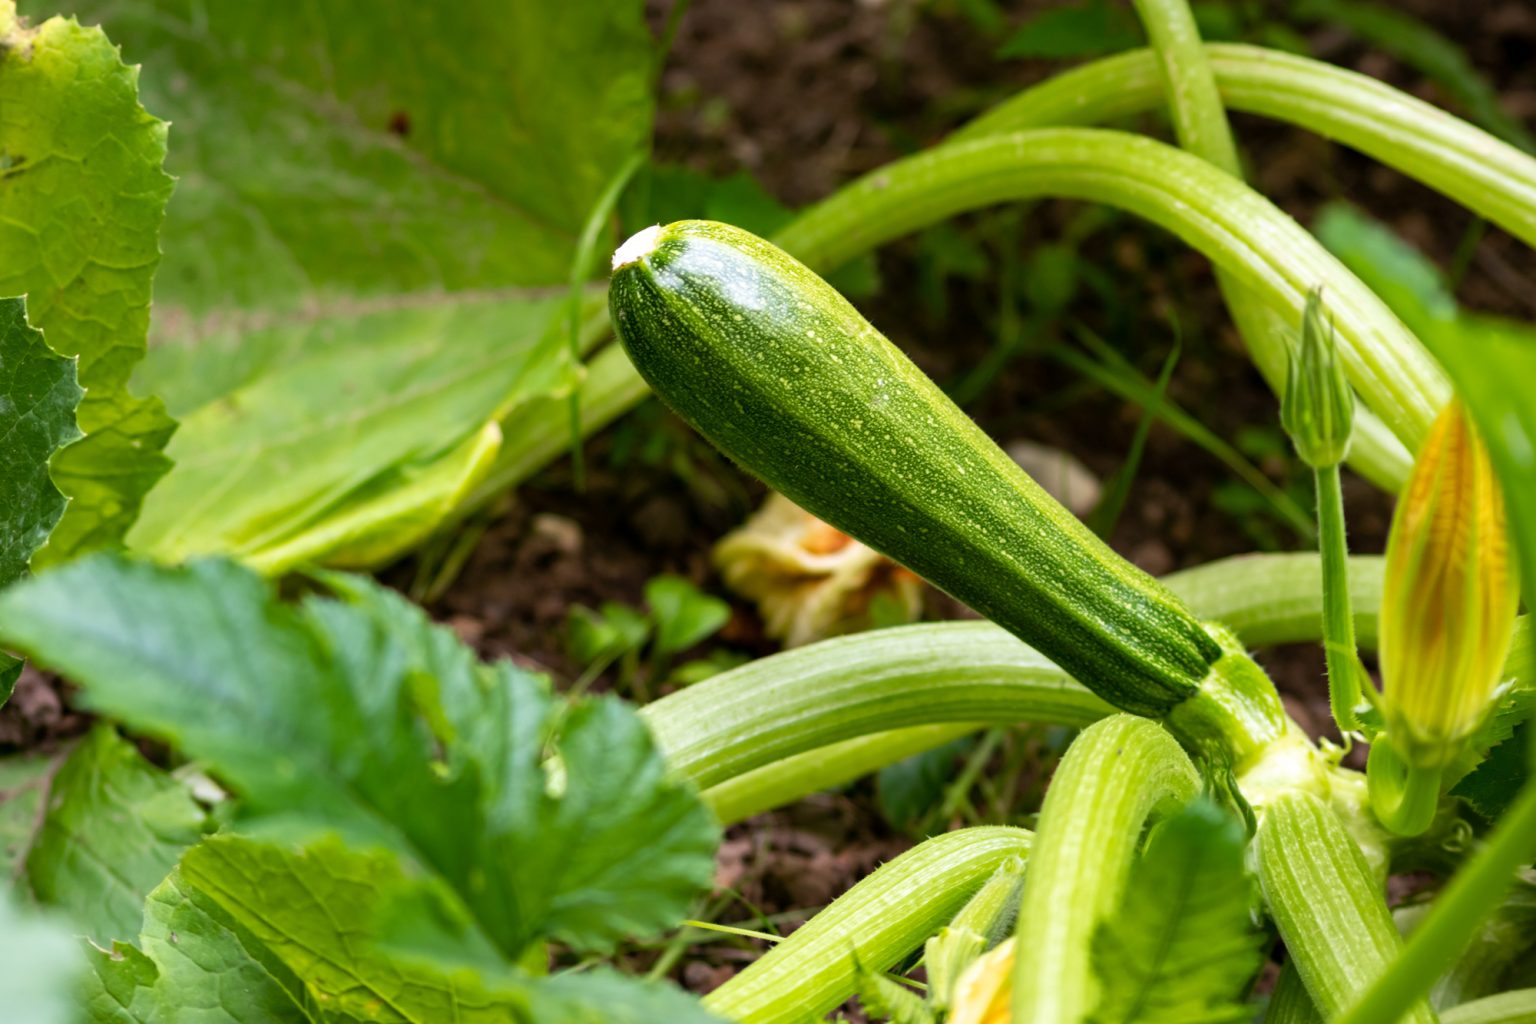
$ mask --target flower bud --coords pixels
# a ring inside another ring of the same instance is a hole
[[[1281,422],[1301,459],[1314,468],[1338,465],[1348,453],[1353,424],[1354,397],[1337,354],[1333,323],[1322,311],[1319,288],[1308,294],[1299,346],[1292,351],[1288,366],[1287,386],[1281,404]]]
[[[1454,399],[1434,422],[1397,505],[1388,542],[1379,632],[1379,649],[1387,732],[1408,763],[1431,768],[1455,758],[1462,741],[1480,724],[1493,699],[1510,646],[1518,601],[1518,584],[1509,546],[1503,496],[1485,449],[1460,402]]]

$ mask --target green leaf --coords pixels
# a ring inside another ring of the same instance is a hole
[[[536,979],[500,963],[468,963],[421,953],[401,955],[377,944],[377,925],[390,899],[412,884],[388,855],[358,853],[326,839],[299,852],[225,835],[211,840],[189,854],[183,868],[187,876],[258,937],[279,960],[304,977],[312,999],[327,1010],[363,1021],[407,1021],[428,1024],[446,1020],[503,1024],[512,1020],[552,1024],[645,1024],[660,1020],[681,1024],[715,1024],[692,998],[666,986],[648,984],[601,971]]]
[[[665,763],[638,716],[613,698],[561,707],[541,681],[505,663],[481,666],[457,639],[402,598],[362,578],[327,575],[322,580],[342,598],[284,605],[261,578],[230,562],[209,560],[174,569],[113,557],[94,557],[25,582],[0,596],[0,636],[80,682],[86,705],[175,744],[230,784],[248,824],[270,835],[298,838],[333,829],[431,869],[462,902],[464,910],[508,959],[537,937],[551,937],[583,949],[604,950],[624,936],[651,933],[675,923],[711,874],[717,828],[691,788],[668,777]]]
[[[101,724],[77,746],[54,775],[47,799],[47,810],[26,859],[26,876],[38,901],[64,910],[85,934],[102,946],[114,939],[132,939],[140,933],[146,896],[162,881],[186,849],[200,839],[205,816],[182,784],[152,765],[110,727]]]
[[[90,948],[88,952],[90,967],[80,991],[80,1000],[85,1009],[85,1018],[92,1024],[162,1024],[163,1018],[157,1004],[156,995],[157,967],[151,959],[130,943],[114,942],[109,949]]]
[[[1497,821],[1531,777],[1532,726],[1528,720],[1515,729],[1511,737],[1496,745],[1478,767],[1459,782],[1451,791],[1452,795],[1465,799],[1487,822]]]
[[[158,233],[172,181],[161,169],[166,147],[166,124],[144,112],[136,95],[137,75],[100,30],[55,17],[30,30],[17,22],[13,0],[0,1],[0,165],[0,295],[28,295],[30,318],[55,353],[78,358],[79,385],[86,390],[78,409],[78,426],[87,436],[60,452],[52,462],[52,478],[71,500],[47,547],[37,555],[39,565],[62,561],[81,552],[119,544],[146,492],[170,466],[161,451],[175,426],[158,399],[133,397],[128,379],[144,351],[152,283],[159,260]],[[69,385],[56,380],[47,386],[54,394],[47,416],[52,431],[34,439],[32,448],[69,439],[60,405],[71,400]],[[58,510],[45,498],[32,531]],[[42,385],[49,370],[34,367],[34,384]],[[14,332],[14,311],[5,320]]]
[[[878,972],[871,971],[861,966],[859,970],[857,995],[868,1017],[887,1019],[892,1024],[934,1024],[937,1018],[922,996],[905,986]]]
[[[144,101],[177,125],[169,169],[180,178],[164,227],[165,263],[156,283],[153,351],[137,380],[187,419],[170,450],[178,465],[153,495],[131,545],[163,557],[231,551],[271,572],[305,559],[351,564],[388,559],[416,542],[472,487],[464,446],[533,397],[563,394],[574,382],[563,333],[559,310],[581,225],[617,168],[648,144],[651,120],[651,41],[640,0],[573,6],[554,0],[425,4],[404,0],[340,0],[319,4],[207,4],[197,0],[79,0],[80,17],[101,20],[130,60],[141,62]],[[480,451],[479,474],[497,454],[514,458],[519,438],[507,437],[505,452]]]
[[[1455,319],[1456,303],[1439,269],[1423,255],[1396,235],[1389,227],[1346,203],[1337,202],[1325,206],[1313,227],[1319,240],[1415,330],[1429,322]]]
[[[27,913],[17,908],[5,892],[0,891],[0,993],[4,993],[5,1019],[22,1024],[71,1024],[75,1020],[74,995],[79,979],[84,973],[85,961],[79,945],[62,923],[51,918]]]
[[[450,978],[433,967],[385,955],[376,945],[381,915],[392,892],[408,884],[397,859],[383,852],[363,853],[348,849],[333,838],[323,839],[299,851],[233,836],[216,836],[188,853],[180,870],[185,883],[214,903],[282,967],[262,985],[266,998],[276,1000],[284,985],[277,980],[285,971],[302,978],[309,999],[327,1012],[358,1020],[430,1022],[447,1020],[504,1024],[512,1016],[505,1007],[492,1006],[485,992],[471,978]],[[228,953],[228,942],[215,947],[220,954]]]
[[[49,475],[48,462],[61,447],[81,437],[74,418],[82,393],[75,379],[75,363],[51,351],[40,333],[27,323],[24,298],[0,299],[0,437],[7,439],[0,455],[0,588],[21,577],[34,553],[41,548],[64,512],[65,500]],[[8,700],[19,677],[22,662],[0,650],[0,706]]]
[[[933,749],[916,754],[882,768],[877,775],[877,798],[881,814],[892,827],[906,830],[918,824],[938,805],[957,770],[957,760],[975,745],[975,737],[967,736],[951,741]]]
[[[532,986],[529,993],[533,1021],[559,1024],[724,1024],[722,1019],[706,1011],[694,998],[666,985],[642,981],[602,969],[578,974],[557,975]]]
[[[49,476],[48,461],[59,448],[81,436],[75,422],[75,409],[83,394],[75,379],[75,363],[51,351],[40,333],[27,323],[25,299],[0,299],[0,436],[6,440],[0,454],[0,588],[22,577],[30,558],[44,543],[65,509],[65,500]]]
[[[581,605],[572,605],[567,614],[567,651],[576,662],[586,664],[619,657],[642,646],[651,633],[652,623],[644,614],[626,605],[615,602],[604,602],[600,609],[595,611]]]
[[[728,602],[702,592],[686,579],[671,575],[662,575],[650,579],[644,587],[645,598],[656,624],[655,647],[661,656],[668,657],[693,647],[722,628],[730,618],[731,612]]]
[[[1143,37],[1135,17],[1129,10],[1102,0],[1087,0],[1083,3],[1051,10],[1030,17],[1003,43],[998,52],[999,58],[1024,58],[1053,59],[1097,57],[1142,45]]]
[[[1242,1000],[1243,989],[1261,964],[1260,937],[1251,920],[1254,886],[1244,867],[1245,832],[1241,822],[1206,800],[1197,800],[1155,829],[1134,869],[1118,911],[1101,923],[1093,944],[1094,969],[1101,985],[1101,999],[1092,1017],[1094,1024],[1172,1022],[1239,1021],[1252,1016]]]
[[[322,1019],[317,1001],[297,976],[246,928],[207,895],[193,888],[177,870],[150,894],[143,910],[142,952],[156,965],[153,1002],[171,1020],[192,1024],[293,1024]]]
[[[36,834],[51,780],[62,758],[50,755],[14,755],[0,760],[0,874],[12,880],[21,876],[24,859]]]
[[[270,361],[252,380],[185,414],[182,430],[169,446],[178,466],[150,496],[129,538],[133,547],[169,561],[207,553],[229,553],[272,573],[316,557],[362,563],[389,558],[423,537],[488,468],[502,442],[494,422],[526,400],[566,392],[573,381],[561,328],[562,297],[530,294],[521,297],[436,299],[410,308],[383,309],[349,316],[334,312],[308,322],[289,321],[240,335],[241,354],[248,359],[265,352]],[[377,552],[359,543],[386,523]]]

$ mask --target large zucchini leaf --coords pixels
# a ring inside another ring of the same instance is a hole
[[[175,426],[158,399],[134,397],[128,380],[144,351],[152,282],[159,259],[156,237],[172,182],[161,169],[165,151],[166,124],[145,113],[136,96],[136,75],[100,30],[55,17],[31,29],[18,21],[13,0],[0,0],[0,295],[26,296],[30,320],[56,354],[77,359],[78,380],[86,392],[78,407],[78,423],[85,436],[52,459],[52,477],[71,501],[38,562],[58,561],[87,550],[117,545],[134,519],[144,494],[169,466],[161,451]],[[34,504],[35,516],[23,545],[35,546],[43,519],[58,520],[57,512]],[[19,335],[15,310],[7,315],[7,349],[30,342]],[[55,429],[49,437],[33,434],[34,447],[72,439]],[[55,417],[61,409],[56,401],[33,411]]]
[[[179,178],[163,231],[164,264],[156,283],[150,354],[135,385],[162,397],[185,423],[167,450],[176,465],[148,499],[129,544],[162,558],[226,551],[271,571],[303,560],[375,563],[421,540],[481,477],[504,444],[494,424],[534,398],[565,394],[580,372],[563,341],[566,285],[583,222],[616,169],[649,139],[651,55],[641,2],[571,5],[552,0],[475,0],[447,5],[400,0],[336,0],[322,4],[210,4],[188,0],[82,0],[73,7],[83,22],[100,21],[130,61],[141,62],[143,102],[174,124],[168,168]]]

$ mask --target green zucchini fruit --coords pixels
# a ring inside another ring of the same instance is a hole
[[[1107,701],[1134,713],[1160,717],[1194,694],[1224,651],[1213,635],[1162,585],[1121,558],[1040,488],[929,379],[821,278],[772,244],[737,228],[707,221],[685,221],[641,231],[615,253],[609,305],[620,341],[645,380],[666,403],[728,456],[809,511],[906,566],[1035,647]]]

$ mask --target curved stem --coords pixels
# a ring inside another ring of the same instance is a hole
[[[1425,768],[1404,760],[1393,745],[1388,734],[1377,735],[1370,749],[1367,765],[1367,773],[1371,806],[1378,820],[1391,832],[1406,837],[1420,835],[1428,829],[1435,816],[1438,805],[1442,774],[1441,768]]]
[[[1109,710],[998,627],[976,621],[903,627],[861,634],[768,657],[656,701],[642,710],[676,771],[700,785],[728,822],[842,783],[980,726],[1028,720],[1050,722],[1065,714],[1076,723]],[[1250,646],[1318,641],[1322,610],[1320,561],[1314,554],[1239,556],[1174,574],[1163,580],[1201,618],[1223,621]],[[1379,556],[1351,557],[1349,579],[1357,633],[1364,648],[1374,648],[1383,570]],[[1504,675],[1524,681],[1536,676],[1529,619],[1521,617]],[[967,718],[962,711],[976,696],[972,686],[1008,688],[1017,679],[1023,689],[1010,700],[992,691],[985,704],[997,718]],[[938,686],[926,693],[908,693],[954,672],[958,687]],[[1077,697],[1066,697],[1056,686],[1073,688]],[[844,715],[839,703],[845,700],[855,713]],[[928,655],[931,642],[942,664]],[[1037,701],[1044,685],[1049,703]]]
[[[1279,795],[1267,805],[1254,845],[1262,893],[1294,964],[1323,1018],[1332,1018],[1365,986],[1380,978],[1403,947],[1380,888],[1356,844],[1334,811],[1315,796],[1296,792]],[[1429,1024],[1436,1019],[1422,999],[1410,998],[1400,1008],[1404,1018],[1418,1024]]]
[[[1536,1024],[1536,987],[1505,992],[1459,1005],[1441,1014],[1443,1024]]]
[[[1136,9],[1147,31],[1179,143],[1185,149],[1236,178],[1244,177],[1225,109],[1192,12],[1185,0],[1135,0]],[[1228,274],[1218,271],[1218,284],[1231,315],[1256,364],[1276,394],[1282,396],[1286,384],[1285,345],[1274,343],[1288,334],[1284,320]],[[1381,425],[1365,410],[1357,411],[1366,424],[1362,431],[1363,443],[1354,461],[1371,480],[1394,491],[1401,486],[1406,468],[1406,449],[1391,445],[1381,434]]]
[[[859,966],[876,971],[888,969],[951,920],[1002,864],[1015,857],[1027,857],[1032,847],[1031,833],[1017,828],[979,827],[948,832],[909,850],[869,875],[778,945],[703,999],[706,1008],[741,1024],[789,1024],[819,1018],[854,994]]]
[[[1527,783],[1493,830],[1486,844],[1457,872],[1411,935],[1400,956],[1370,986],[1339,1020],[1339,1024],[1395,1024],[1415,1001],[1421,999],[1460,956],[1473,936],[1505,897],[1515,872],[1536,853],[1536,785]]]
[[[589,212],[578,241],[569,276],[568,316],[567,321],[569,354],[573,364],[579,364],[583,353],[583,293],[592,271],[598,242],[622,193],[632,177],[649,160],[649,148],[636,151],[617,170]],[[568,439],[573,467],[573,475],[578,492],[585,489],[583,452],[582,405],[580,392],[574,389],[567,399],[567,413],[570,430]]]
[[[1236,177],[1242,177],[1237,151],[1215,79],[1208,64],[1197,26],[1186,0],[1134,0],[1134,5],[1152,43],[1152,53],[1162,80],[1164,95],[1181,147]]]
[[[1024,720],[1081,726],[1110,714],[1113,709],[1032,649],[998,627],[986,622],[958,622],[904,627],[826,641],[761,659],[681,690],[641,709],[674,771],[704,789],[787,756],[855,736],[902,727],[948,722],[1014,722]]]
[[[1345,518],[1338,465],[1318,467],[1315,471],[1319,528],[1319,544],[1322,564],[1323,636],[1332,714],[1341,731],[1345,733],[1360,728],[1355,709],[1362,698],[1349,588],[1349,566]]]
[[[1091,942],[1099,921],[1119,904],[1145,821],[1163,805],[1185,803],[1199,791],[1199,775],[1173,736],[1149,720],[1118,714],[1090,726],[1074,741],[1053,777],[1042,811],[1019,916],[1012,1020],[1075,1024],[1095,1007],[1097,982],[1091,964]]]
[[[1204,48],[1225,107],[1290,122],[1363,152],[1438,191],[1532,245],[1536,245],[1536,160],[1459,118],[1374,79],[1320,62],[1259,47],[1208,43]],[[954,142],[1035,127],[1097,124],[1155,108],[1163,102],[1163,85],[1152,53],[1140,50],[1100,60],[1059,75],[1014,97],[950,136]],[[1387,487],[1406,479],[1409,455],[1373,417],[1359,418],[1351,464]],[[471,508],[492,499],[554,455],[541,435],[535,457],[523,457],[518,441],[509,441],[498,464],[472,497]],[[615,372],[605,391],[604,423],[641,399],[648,389],[621,355],[610,348],[599,359],[610,357]],[[797,221],[774,238],[795,256],[814,263],[817,254],[796,248]],[[583,425],[589,430],[601,425],[583,405]],[[531,419],[517,415],[517,426],[530,429]],[[589,402],[590,386],[583,389],[583,403]],[[508,429],[508,439],[521,435]]]
[[[1223,559],[1166,576],[1161,580],[1202,618],[1216,619],[1236,631],[1245,643],[1254,647],[1288,643],[1314,642],[1321,637],[1323,573],[1320,557],[1313,553],[1270,555],[1246,555]],[[1364,645],[1374,649],[1385,565],[1382,557],[1357,555],[1348,557],[1348,594],[1353,611],[1352,626]]]
[[[1288,961],[1282,968],[1271,997],[1263,1020],[1265,1024],[1323,1024],[1323,1019],[1317,1010],[1293,962]]]
[[[718,783],[703,792],[702,797],[723,824],[730,825],[767,810],[785,805],[811,793],[832,789],[908,757],[932,749],[988,726],[985,722],[922,725],[867,734],[798,753]]]
[[[1270,49],[1238,44],[1205,44],[1204,50],[1225,107],[1288,122],[1349,146],[1428,185],[1532,245],[1536,245],[1536,159],[1463,120],[1373,78],[1325,63]],[[1010,99],[959,130],[951,138],[957,140],[1050,125],[1092,125],[1155,108],[1165,101],[1159,69],[1151,51],[1137,50],[1087,64],[1061,74]]]
[[[1307,291],[1327,281],[1329,309],[1339,329],[1341,358],[1353,385],[1407,447],[1415,449],[1450,391],[1444,375],[1420,344],[1378,298],[1295,221],[1240,182],[1198,158],[1144,137],[1104,129],[1039,129],[948,144],[876,170],[806,212],[778,237],[785,247],[815,267],[829,268],[877,245],[957,213],[1005,201],[1055,195],[1101,202],[1138,214],[1179,235],[1281,315],[1290,330],[1299,330]],[[1268,358],[1283,359],[1284,338],[1268,336],[1262,342],[1278,351]]]

